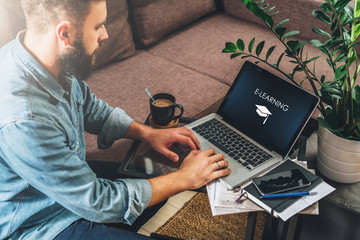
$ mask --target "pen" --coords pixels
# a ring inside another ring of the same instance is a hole
[[[306,196],[310,194],[309,192],[292,192],[290,193],[286,193],[270,194],[261,196],[262,199],[279,198],[290,197],[295,197]]]

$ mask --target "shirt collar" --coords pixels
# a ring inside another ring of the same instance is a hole
[[[26,69],[41,86],[52,96],[59,101],[64,101],[65,99],[63,97],[66,92],[63,88],[52,76],[35,58],[24,46],[23,43],[25,35],[25,30],[18,32],[16,39],[15,52],[17,59]]]

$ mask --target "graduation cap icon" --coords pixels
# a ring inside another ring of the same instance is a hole
[[[256,111],[260,117],[264,117],[265,119],[263,123],[264,124],[265,124],[269,116],[273,114],[264,106],[260,105],[255,105],[257,109]]]

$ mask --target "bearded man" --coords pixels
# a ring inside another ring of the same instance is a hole
[[[21,0],[27,22],[27,30],[19,33],[16,39],[4,46],[0,51],[0,74],[1,78],[0,105],[0,239],[141,239],[146,237],[132,232],[110,226],[105,223],[123,223],[131,225],[146,208],[154,205],[183,190],[199,188],[214,179],[229,174],[228,163],[221,154],[216,154],[213,149],[203,151],[199,150],[199,143],[191,130],[184,128],[163,130],[153,129],[133,121],[122,109],[112,107],[95,96],[84,81],[89,75],[95,60],[94,54],[104,40],[108,38],[105,23],[107,14],[105,0]],[[177,162],[179,157],[167,148],[176,142],[187,143],[193,150],[183,162],[178,171],[162,176],[150,179],[99,179],[86,161],[84,131],[98,135],[98,144],[107,147],[120,138],[139,139],[150,143],[153,148]]]

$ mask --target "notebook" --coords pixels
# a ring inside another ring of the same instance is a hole
[[[261,195],[254,185],[253,183],[245,187],[245,188],[241,190],[247,192],[247,197],[256,204],[263,208],[267,212],[276,217],[279,217],[280,213],[295,203],[301,198],[297,197],[283,198],[265,199],[261,199]],[[275,168],[268,172],[265,176],[268,175],[281,172],[285,170],[294,169],[299,169],[306,177],[311,183],[311,185],[298,189],[291,191],[292,192],[302,191],[303,192],[307,191],[309,192],[321,183],[323,182],[321,178],[304,168],[290,160],[284,162]],[[309,206],[315,202],[320,198],[324,197],[320,193],[312,192],[320,196],[315,197],[315,201],[308,197],[308,201],[304,204],[303,202],[300,208],[305,208]],[[296,210],[292,212],[292,216],[296,214],[298,209],[293,209]]]
[[[255,176],[283,161],[288,154],[317,105],[319,101],[318,97],[250,62],[246,61],[240,70],[217,112],[204,117],[185,126],[193,130],[200,143],[202,150],[213,148],[224,155],[232,171],[230,175],[221,178],[229,187],[234,189]]]

